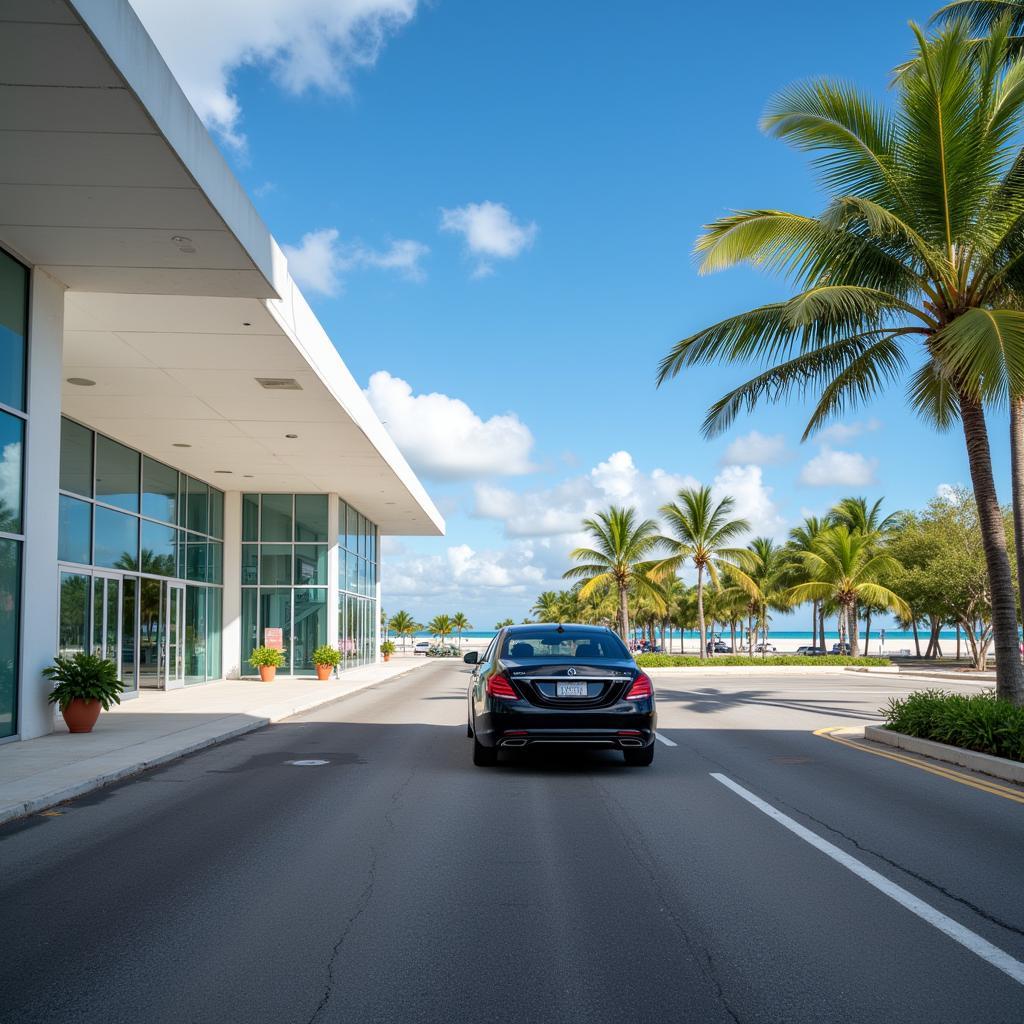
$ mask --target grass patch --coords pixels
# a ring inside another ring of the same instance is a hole
[[[908,735],[1017,761],[1024,761],[1024,708],[996,698],[993,692],[965,695],[936,690],[926,690],[914,693],[905,698],[892,698],[882,712],[887,728]]]
[[[890,659],[879,657],[854,657],[835,655],[813,656],[781,655],[756,656],[742,655],[716,655],[703,660],[697,655],[641,654],[634,659],[640,667],[721,667],[734,666],[757,667],[792,667],[796,666],[817,667],[831,666],[880,667],[891,665]]]

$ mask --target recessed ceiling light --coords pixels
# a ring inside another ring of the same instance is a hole
[[[216,474],[231,475],[233,471],[220,469],[214,471]]]
[[[179,448],[190,448],[193,446],[187,443],[173,443],[173,446]]]
[[[66,379],[67,383],[77,386],[88,387],[95,386],[96,381],[82,377],[70,377]]]
[[[252,474],[244,474],[243,477],[246,478],[250,479],[254,477],[253,476]]]
[[[242,326],[247,327],[251,327],[253,323],[249,322],[244,322],[243,321]]]
[[[290,433],[283,436],[288,439],[297,439],[299,435],[293,433]]]
[[[190,237],[182,235],[175,235],[171,237],[171,241],[179,245],[184,244],[189,244],[193,241]]]

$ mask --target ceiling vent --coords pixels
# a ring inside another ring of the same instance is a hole
[[[298,391],[303,389],[296,379],[292,378],[255,378],[256,382],[263,388],[267,390],[281,391],[285,390],[292,391]]]

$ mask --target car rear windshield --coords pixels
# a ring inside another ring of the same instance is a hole
[[[561,657],[594,660],[624,659],[630,657],[618,637],[611,633],[599,633],[567,630],[563,632],[545,631],[534,634],[527,632],[517,632],[506,637],[500,656],[514,660],[549,657]]]

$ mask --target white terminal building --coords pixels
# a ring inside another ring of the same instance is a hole
[[[55,719],[41,672],[59,652],[94,651],[116,661],[128,695],[253,674],[247,656],[269,631],[282,630],[287,675],[313,675],[312,650],[325,642],[341,649],[344,669],[377,660],[380,634],[381,535],[443,535],[445,522],[374,412],[291,277],[284,257],[126,0],[0,0],[0,504],[0,738],[32,738],[52,731]]]

